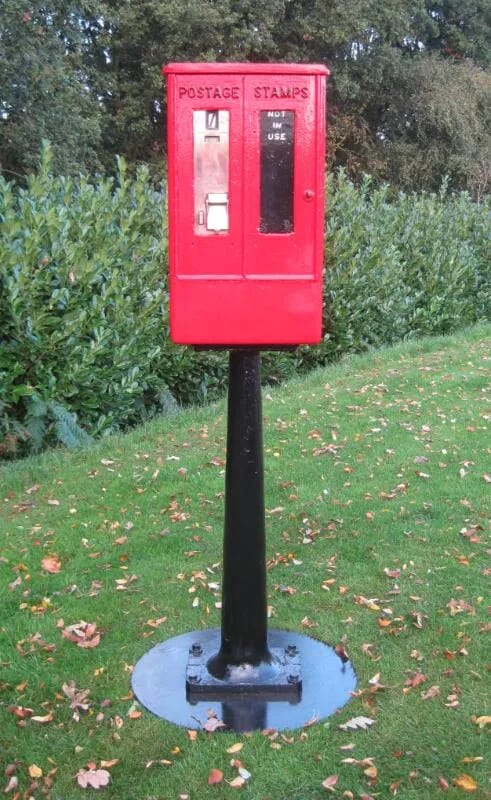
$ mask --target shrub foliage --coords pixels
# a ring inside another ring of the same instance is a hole
[[[133,179],[127,176],[125,162],[120,158],[116,177],[94,180],[52,176],[48,146],[39,169],[22,188],[0,179],[0,458],[37,450],[58,441],[70,447],[86,444],[93,437],[119,431],[159,413],[173,413],[179,405],[217,397],[226,386],[227,354],[173,346],[168,335],[165,213],[162,193],[155,191],[145,167]],[[401,194],[391,198],[389,187],[373,188],[368,177],[358,190],[342,174],[329,182],[326,221],[325,338],[319,347],[302,347],[290,353],[266,353],[263,358],[264,379],[270,383],[335,359],[341,354],[424,334],[445,333],[490,316],[491,281],[486,252],[490,208],[473,203],[466,194]]]

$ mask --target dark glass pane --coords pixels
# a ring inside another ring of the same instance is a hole
[[[293,176],[294,144],[294,111],[261,111],[260,140],[260,231],[264,233],[288,233],[293,231]]]

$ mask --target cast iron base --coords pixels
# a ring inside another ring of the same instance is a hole
[[[204,699],[198,699],[197,694],[186,689],[186,673],[193,644],[200,644],[204,652],[219,652],[221,635],[218,628],[182,634],[153,647],[136,663],[132,676],[132,688],[137,700],[153,714],[170,722],[191,729],[199,729],[207,721],[209,709],[228,726],[222,730],[245,731],[270,728],[278,730],[301,727],[311,720],[326,718],[345,705],[356,686],[356,677],[350,662],[342,660],[332,647],[320,641],[299,633],[274,629],[269,631],[268,644],[271,650],[284,651],[290,646],[297,647],[301,662],[301,692],[293,692],[287,700],[281,694],[265,690],[237,692],[236,686],[228,695],[225,680],[213,700],[208,690]]]

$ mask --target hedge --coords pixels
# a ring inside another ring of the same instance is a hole
[[[0,178],[0,457],[18,456],[59,442],[72,447],[127,428],[160,413],[174,413],[182,405],[215,398],[225,390],[227,375],[226,354],[173,346],[168,337],[167,246],[164,193],[155,189],[144,166],[134,178],[127,175],[124,159],[118,159],[116,178],[65,178],[50,172],[50,149],[46,146],[39,170],[21,187]],[[264,381],[278,381],[351,352],[425,334],[440,334],[491,317],[491,284],[489,254],[489,204],[476,204],[465,194],[412,194],[392,195],[389,186],[373,187],[368,177],[357,188],[342,174],[328,181],[326,214],[325,337],[319,346],[263,355]]]

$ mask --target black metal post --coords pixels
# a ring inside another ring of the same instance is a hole
[[[356,685],[356,677],[349,662],[344,663],[333,648],[323,642],[293,631],[268,630],[267,617],[261,392],[260,381],[260,351],[251,347],[231,350],[229,364],[228,422],[223,567],[222,618],[221,629],[200,630],[178,635],[155,646],[138,661],[132,675],[133,690],[139,702],[158,716],[189,728],[199,728],[211,710],[231,729],[239,732],[270,727],[280,730],[304,725],[314,717],[328,716],[345,704]]]
[[[224,678],[228,665],[271,663],[271,657],[267,642],[267,612],[265,544],[261,386],[260,381],[260,351],[251,349],[231,350],[229,358],[228,420],[224,534],[221,645],[219,653],[208,662],[208,669],[216,678]]]

